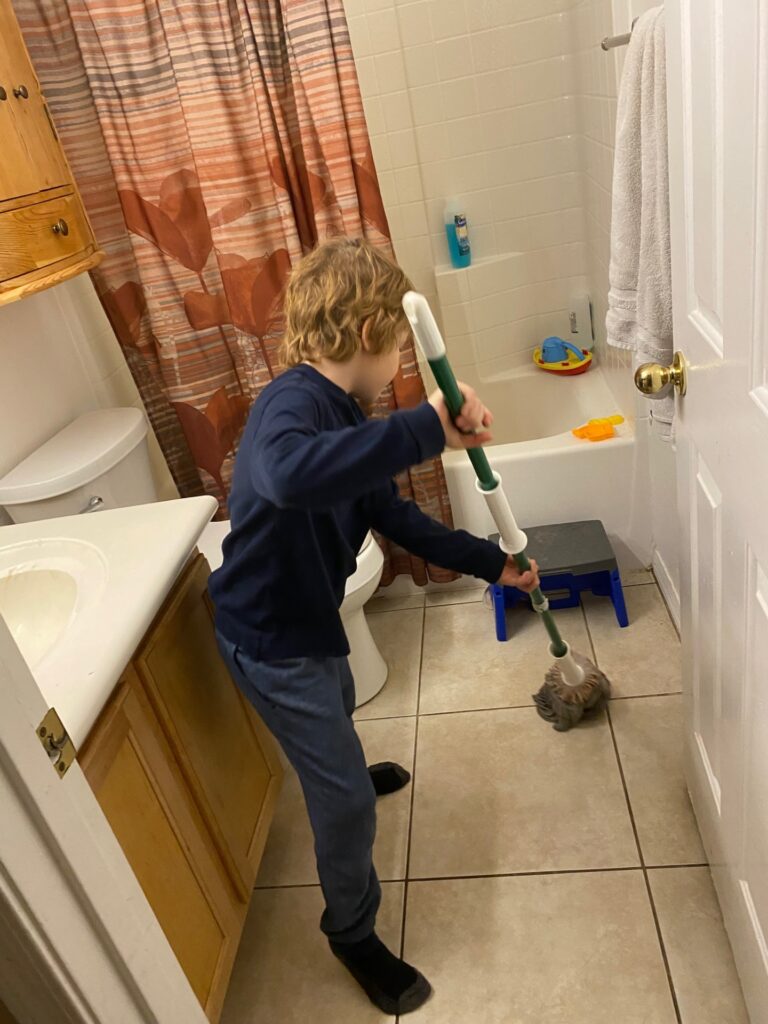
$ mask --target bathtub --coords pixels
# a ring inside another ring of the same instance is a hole
[[[640,510],[646,506],[635,492],[642,478],[637,471],[637,448],[633,419],[618,404],[599,367],[574,377],[560,377],[526,366],[504,377],[476,385],[481,396],[494,415],[494,443],[486,449],[491,465],[500,475],[514,513],[521,527],[591,519],[601,519],[613,544],[621,569],[628,570],[647,564],[649,554],[643,539],[647,525]],[[455,525],[482,537],[496,531],[484,500],[474,487],[475,474],[464,452],[447,452],[443,458]],[[627,420],[616,428],[617,437],[601,442],[578,440],[570,431],[590,419],[617,413],[624,414]]]

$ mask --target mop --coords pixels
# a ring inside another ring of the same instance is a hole
[[[586,711],[597,711],[610,695],[610,684],[607,678],[589,659],[571,650],[561,636],[549,607],[548,600],[539,586],[530,595],[533,607],[540,616],[550,639],[549,650],[555,660],[539,690],[533,697],[539,716],[552,723],[556,731],[566,731],[578,723]],[[463,398],[448,360],[444,342],[429,305],[423,295],[409,290],[403,298],[403,307],[417,341],[430,366],[452,416],[458,416],[463,405]],[[519,528],[502,487],[500,475],[492,470],[482,447],[466,450],[477,477],[476,488],[484,498],[500,535],[500,546],[505,553],[512,556],[519,571],[523,573],[532,568],[526,552],[527,540],[525,533]]]

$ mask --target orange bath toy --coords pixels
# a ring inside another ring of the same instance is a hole
[[[580,427],[573,429],[572,433],[575,437],[592,441],[601,441],[615,436],[615,432],[614,427],[624,422],[624,417],[620,415],[615,415],[609,417],[592,419],[586,424]]]

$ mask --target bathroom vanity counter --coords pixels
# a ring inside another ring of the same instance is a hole
[[[203,529],[217,510],[215,498],[204,496],[8,526],[0,529],[0,608],[48,704],[55,707],[76,747],[85,739],[190,556]]]

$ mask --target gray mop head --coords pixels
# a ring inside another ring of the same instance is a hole
[[[539,715],[547,721],[552,722],[556,731],[567,731],[578,723],[586,712],[598,712],[611,695],[611,685],[606,676],[588,659],[573,651],[573,657],[576,662],[585,672],[585,677],[582,683],[574,687],[568,685],[563,678],[560,667],[556,662],[550,669],[541,688],[533,697]]]

